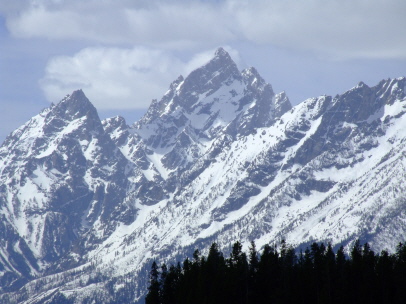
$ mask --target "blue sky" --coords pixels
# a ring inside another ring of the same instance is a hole
[[[363,81],[372,87],[382,79],[406,76],[406,0],[303,0],[253,0],[195,1],[71,0],[1,0],[0,7],[0,140],[52,102],[57,102],[76,89],[82,88],[103,118],[116,115],[123,115],[129,124],[133,122],[145,111],[152,99],[162,97],[171,82],[181,74],[185,76],[194,69],[209,60],[217,47],[221,46],[228,50],[241,69],[250,66],[255,67],[276,92],[285,91],[294,105],[309,97],[339,94]]]

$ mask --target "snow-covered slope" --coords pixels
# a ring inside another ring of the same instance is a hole
[[[4,244],[1,248],[2,265],[6,266],[3,273],[11,271],[10,266],[16,270],[18,275],[36,275],[68,254],[75,255],[94,246],[95,242],[103,240],[121,222],[133,222],[132,207],[125,201],[131,197],[131,184],[128,180],[128,175],[134,173],[133,165],[127,161],[105,132],[95,109],[81,91],[75,91],[72,95],[65,98],[60,103],[45,110],[8,136],[0,149],[0,174],[1,185],[0,202],[3,230],[15,234],[16,238],[8,237],[3,239]],[[10,254],[18,257],[18,262],[10,262]],[[2,285],[9,286],[14,281],[8,281]]]
[[[259,246],[284,239],[296,246],[314,241],[326,241],[346,245],[358,238],[369,242],[375,250],[394,249],[398,241],[406,241],[406,194],[404,183],[406,176],[406,78],[384,80],[372,88],[362,83],[337,97],[323,96],[306,100],[292,108],[285,92],[276,94],[253,67],[240,72],[228,54],[221,47],[209,62],[186,77],[179,76],[160,101],[153,101],[148,111],[142,119],[130,126],[120,116],[100,121],[95,110],[80,90],[76,91],[57,105],[47,109],[10,135],[0,150],[2,235],[13,235],[0,245],[3,282],[3,291],[14,288],[15,292],[3,294],[3,299],[16,302],[37,303],[59,291],[79,302],[92,298],[107,303],[122,293],[136,301],[145,293],[145,280],[152,258],[162,262],[173,261],[191,254],[195,248],[205,249],[215,240],[226,252],[233,241],[239,240],[246,244],[253,239]]]

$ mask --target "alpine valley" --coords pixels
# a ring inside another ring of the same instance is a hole
[[[369,243],[376,252],[385,249],[393,252],[397,244],[406,240],[406,78],[383,80],[373,87],[361,83],[341,95],[310,98],[293,107],[284,92],[276,94],[254,68],[239,70],[227,52],[220,47],[208,63],[192,72],[185,79],[181,76],[173,82],[160,101],[154,100],[145,115],[131,126],[120,116],[101,121],[96,110],[80,89],[43,111],[8,136],[0,148],[0,303],[63,303],[61,299],[70,299],[77,303],[124,303],[120,299],[143,302],[152,261],[171,263],[191,256],[196,247],[204,252],[215,241],[225,253],[237,239],[246,247],[254,240],[258,248],[284,240],[296,247],[305,246],[315,241],[332,242],[334,246],[349,246],[357,239]]]

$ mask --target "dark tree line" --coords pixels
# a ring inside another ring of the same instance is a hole
[[[347,257],[342,246],[335,253],[330,244],[314,243],[304,251],[297,252],[283,241],[279,247],[266,245],[260,254],[252,241],[248,255],[242,251],[241,243],[237,242],[233,245],[230,256],[225,258],[216,243],[212,244],[207,256],[201,256],[198,250],[194,251],[193,260],[185,259],[182,264],[172,265],[168,268],[165,264],[159,267],[154,261],[151,270],[146,304],[190,304],[233,303],[237,304],[288,303],[321,303],[325,304],[342,303],[406,303],[406,244],[399,243],[396,253],[390,255],[386,250],[376,255],[367,243],[362,246],[359,241],[355,243]]]

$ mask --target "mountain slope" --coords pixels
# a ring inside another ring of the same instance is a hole
[[[105,132],[95,109],[81,91],[75,91],[72,95],[68,96],[57,105],[44,110],[8,137],[0,149],[0,166],[2,190],[0,194],[0,204],[4,225],[23,240],[17,240],[14,247],[25,248],[22,252],[22,262],[31,267],[31,274],[35,275],[67,254],[74,254],[73,247],[80,253],[93,245],[86,242],[87,237],[93,238],[92,242],[102,239],[115,229],[115,222],[127,222],[133,218],[132,209],[124,203],[128,196],[130,188],[127,176],[132,167],[111,141],[110,137]]]
[[[246,245],[253,239],[258,247],[284,239],[297,247],[313,241],[330,241],[337,245],[348,245],[358,238],[370,242],[373,250],[394,249],[397,242],[406,240],[406,194],[403,184],[406,177],[406,78],[384,80],[372,88],[363,83],[340,95],[307,99],[293,108],[284,92],[276,94],[253,67],[240,72],[228,54],[220,48],[209,62],[186,77],[175,80],[160,101],[155,100],[143,118],[129,127],[121,116],[100,121],[94,108],[80,90],[47,109],[10,135],[0,149],[1,211],[3,219],[0,234],[13,236],[0,244],[3,292],[13,289],[17,292],[4,293],[3,299],[16,302],[37,303],[59,291],[79,302],[92,299],[101,302],[115,301],[119,295],[136,300],[142,298],[151,261],[168,262],[190,256],[195,248],[205,249],[215,240],[226,253],[231,243],[239,239]]]

